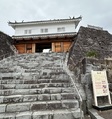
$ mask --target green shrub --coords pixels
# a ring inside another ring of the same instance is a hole
[[[96,51],[91,51],[87,52],[86,56],[89,57],[97,57],[97,55],[98,55]]]

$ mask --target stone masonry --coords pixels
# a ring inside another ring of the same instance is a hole
[[[90,28],[84,27],[80,27],[79,31],[76,38],[74,39],[74,43],[70,50],[68,63],[71,70],[73,69],[72,66],[74,67],[73,64],[75,65],[79,62],[81,62],[84,57],[87,57],[91,54],[89,53],[94,53],[96,58],[100,59],[104,59],[106,57],[111,57],[112,55],[112,35],[106,31],[102,30],[98,30]]]
[[[11,48],[13,44],[13,39],[11,37],[0,31],[0,61],[3,57],[7,57],[14,54],[14,52]]]
[[[83,103],[83,109],[84,113],[87,113],[88,109],[91,108],[92,108],[92,104],[94,104],[92,87],[91,74],[91,70],[96,70],[94,71],[103,70],[107,70],[107,73],[109,85],[110,94],[112,94],[112,72],[111,67],[112,69],[112,58],[111,60],[112,54],[112,35],[110,34],[106,31],[93,29],[91,28],[81,27],[79,30],[79,31],[76,38],[74,39],[75,41],[71,48],[69,53],[68,64],[69,69],[73,72],[74,76],[74,81],[76,84],[82,97]],[[108,104],[107,99],[108,98],[102,98],[104,99],[99,98],[98,100],[100,106],[101,105]],[[91,53],[95,54],[93,55],[95,56],[90,56]]]

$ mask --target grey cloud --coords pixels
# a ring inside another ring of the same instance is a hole
[[[0,0],[0,30],[2,30],[8,34],[12,35],[13,33],[13,29],[8,26],[7,23],[9,20],[12,21],[16,20],[19,21],[26,20],[24,21],[37,20],[53,19],[64,18],[69,18],[69,16],[73,16],[78,17],[76,16],[82,15],[83,17],[83,19],[80,24],[85,26],[88,24],[96,25],[99,26],[103,27],[111,32],[112,32],[112,27],[111,23],[112,15],[112,9],[111,4],[112,4],[111,0],[93,0],[95,1],[87,0]]]

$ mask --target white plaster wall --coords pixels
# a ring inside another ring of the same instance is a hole
[[[57,28],[61,27],[65,27],[65,31],[63,33],[70,32],[75,32],[75,23],[73,22],[69,22],[67,23],[54,23],[50,24],[46,23],[48,24],[44,24],[38,25],[40,24],[34,25],[29,25],[25,26],[27,25],[23,26],[16,26],[15,31],[15,36],[22,35],[30,35],[45,34],[50,34],[57,33],[61,33],[63,32],[57,32]],[[41,33],[41,29],[45,29],[43,28],[48,28],[48,32],[46,33]],[[25,34],[24,31],[26,30],[31,30],[32,31],[31,34]]]

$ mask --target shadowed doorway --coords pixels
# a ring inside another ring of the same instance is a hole
[[[38,53],[39,51],[39,53],[44,52],[42,51],[46,49],[47,50],[51,50],[52,48],[51,47],[51,43],[36,43],[36,47],[35,51]]]

